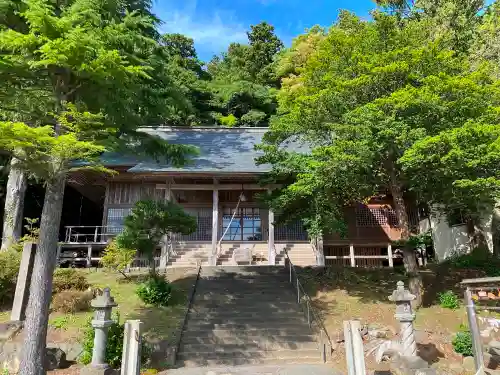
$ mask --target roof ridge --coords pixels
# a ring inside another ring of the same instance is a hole
[[[150,129],[166,131],[189,131],[193,132],[200,131],[212,131],[216,132],[220,131],[235,132],[251,132],[260,133],[265,132],[270,129],[266,127],[233,127],[211,126],[175,126],[161,125],[159,126],[142,126],[137,130],[146,129]]]

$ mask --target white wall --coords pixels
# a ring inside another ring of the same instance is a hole
[[[429,219],[425,219],[420,222],[420,229],[421,233],[426,231],[431,227],[434,246],[436,261],[441,262],[454,255],[461,254],[465,254],[471,252],[470,240],[467,231],[467,225],[460,225],[450,226],[446,220],[446,216],[440,213],[436,210],[432,210],[432,213]],[[492,221],[493,215],[489,213],[483,216],[480,224],[485,231],[487,244],[490,252],[493,252],[493,244]]]
[[[434,248],[436,261],[441,262],[454,255],[459,254],[467,254],[471,249],[466,225],[460,225],[450,226],[446,220],[446,216],[434,211],[434,209],[429,219],[422,220],[420,223],[420,228],[421,232],[432,229],[432,236],[434,244]]]

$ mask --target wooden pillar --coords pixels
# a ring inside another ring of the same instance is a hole
[[[275,249],[274,226],[274,222],[275,218],[274,215],[274,211],[271,209],[269,209],[268,216],[268,259],[269,265],[275,265],[276,252]]]
[[[212,235],[212,248],[211,265],[215,267],[217,260],[217,253],[218,233],[219,211],[219,192],[217,188],[213,190],[213,200]]]
[[[354,245],[352,244],[350,244],[350,259],[351,267],[356,267],[355,253],[354,249]]]
[[[163,235],[160,257],[160,263],[159,268],[162,269],[166,269],[168,264],[169,256],[168,241],[168,237],[166,234],[164,237]],[[166,184],[165,195],[165,201],[169,203],[172,199],[171,183],[168,180]]]
[[[87,257],[86,264],[87,268],[90,268],[91,266],[92,251],[92,247],[93,246],[89,245],[87,251]]]
[[[389,267],[393,268],[394,266],[393,257],[392,244],[388,244],[388,257]]]

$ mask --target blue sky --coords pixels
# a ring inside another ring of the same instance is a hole
[[[334,22],[338,14],[339,9],[349,9],[364,17],[368,15],[375,3],[371,0],[155,0],[155,12],[164,22],[161,28],[163,32],[175,32],[190,36],[195,40],[197,50],[200,58],[207,61],[214,55],[224,51],[230,42],[247,42],[246,32],[252,24],[256,24],[262,21],[266,21],[274,25],[278,35],[288,46],[295,35],[303,32],[306,28],[316,25],[329,26]]]

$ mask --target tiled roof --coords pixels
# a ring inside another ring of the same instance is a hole
[[[188,128],[163,127],[159,128],[145,128],[141,131],[158,136],[174,144],[192,145],[198,148],[199,155],[192,158],[190,163],[180,168],[167,164],[163,164],[131,157],[113,154],[106,155],[104,159],[107,165],[133,166],[127,171],[136,173],[159,172],[185,172],[194,173],[198,172],[219,173],[263,173],[270,170],[270,165],[256,165],[255,158],[262,155],[261,151],[255,150],[255,145],[260,144],[267,129],[263,128],[227,128],[211,127]],[[286,147],[298,151],[307,152],[309,148],[295,144],[291,144]]]

